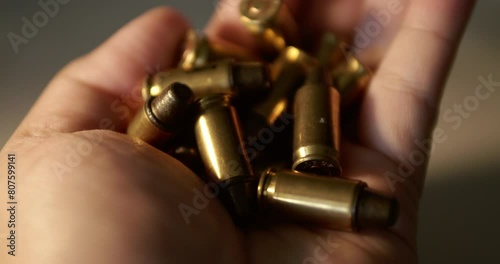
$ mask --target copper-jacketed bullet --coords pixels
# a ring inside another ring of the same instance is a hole
[[[193,30],[189,30],[186,34],[183,48],[184,50],[179,65],[180,68],[187,71],[206,66],[208,64],[220,59],[229,58],[233,58],[239,61],[255,61],[254,56],[250,53],[242,48],[229,43],[224,43],[220,41],[216,43],[211,42],[206,36]]]
[[[198,117],[195,124],[195,134],[199,152],[208,173],[211,178],[222,186],[221,199],[237,222],[243,222],[250,219],[255,212],[256,206],[256,200],[257,178],[253,176],[253,172],[248,158],[245,153],[240,154],[238,150],[242,145],[242,134],[238,117],[235,109],[231,104],[231,98],[229,95],[217,94],[201,98],[197,103],[198,113]]]
[[[167,86],[173,82],[180,82],[185,84],[191,88],[196,98],[200,98],[215,93],[226,93],[235,96],[255,96],[263,93],[269,91],[269,82],[268,69],[264,64],[256,62],[242,62],[222,61],[189,71],[185,71],[181,69],[175,69],[155,74],[148,79],[149,86],[145,85],[143,95],[150,97],[155,97]]]
[[[329,85],[330,82],[328,73],[323,67],[317,67],[309,76],[304,86],[299,89],[295,96],[295,113],[293,151],[293,164],[292,169],[321,175],[340,176],[341,171],[339,161],[340,132],[339,127],[340,96],[338,91]]]
[[[156,147],[160,147],[163,145],[184,126],[189,114],[191,106],[194,100],[194,95],[190,88],[183,84],[179,83],[172,83],[155,98],[151,98],[145,102],[144,106],[136,115],[129,125],[127,130],[127,134],[133,137],[138,138]]]
[[[368,189],[364,183],[357,181],[331,177],[324,177],[292,171],[276,171],[270,168],[261,177],[258,188],[258,194],[259,204],[264,211],[291,222],[314,225],[337,230],[355,231],[359,229],[391,227],[398,218],[398,204],[396,200],[378,194]]]

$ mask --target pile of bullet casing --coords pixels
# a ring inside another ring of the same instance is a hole
[[[288,43],[278,25],[282,15],[287,17],[286,6],[279,0],[244,1],[240,3],[241,21],[258,42],[263,58],[256,58],[243,48],[229,44],[214,43],[198,32],[188,31],[183,46],[184,51],[178,68],[149,75],[144,82],[142,93],[145,100],[144,106],[129,125],[128,134],[144,141],[178,159],[204,180],[214,182],[223,188],[218,196],[238,225],[250,224],[261,216],[268,216],[285,221],[314,225],[332,229],[353,231],[363,228],[387,228],[395,223],[398,213],[397,201],[371,191],[364,182],[341,178],[342,170],[339,162],[340,132],[339,121],[342,108],[356,99],[369,82],[370,74],[355,57],[346,54],[339,48],[340,41],[333,33],[324,33],[316,50],[308,52]]]

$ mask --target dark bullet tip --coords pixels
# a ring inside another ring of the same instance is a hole
[[[369,190],[362,190],[360,194],[357,207],[356,222],[357,226],[361,228],[380,228],[389,227],[395,224],[397,221],[399,213],[399,207],[398,203],[396,199],[386,197],[376,193]]]

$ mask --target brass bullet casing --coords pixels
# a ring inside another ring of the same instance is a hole
[[[161,147],[179,131],[183,126],[185,119],[189,114],[190,108],[194,100],[194,95],[190,88],[183,84],[179,83],[172,83],[155,98],[151,98],[145,102],[144,106],[136,115],[129,125],[127,130],[127,134],[133,137],[138,138],[156,147]]]
[[[240,3],[240,12],[242,21],[248,29],[252,32],[261,33],[270,28],[275,27],[277,18],[282,5],[282,0],[242,0]],[[283,47],[285,46],[283,43]]]
[[[246,28],[257,38],[265,57],[271,58],[283,51],[288,46],[283,33],[280,29],[287,30],[288,36],[297,35],[298,29],[294,20],[282,0],[242,0],[240,3],[240,19]]]
[[[352,54],[347,54],[345,59],[331,71],[331,73],[333,80],[333,84],[340,92],[342,99],[342,104],[344,108],[350,105],[359,98],[368,87],[372,78],[372,72],[364,65]]]
[[[219,42],[215,43],[210,42],[206,36],[194,30],[189,30],[186,34],[184,45],[184,50],[179,64],[179,68],[188,71],[205,66],[214,61],[226,58],[233,58],[239,61],[255,61],[255,57],[250,53],[242,48],[232,44]]]
[[[244,128],[247,135],[261,139],[266,131],[274,131],[274,140],[263,147],[257,146],[249,147],[250,151],[254,151],[255,157],[253,164],[260,169],[266,169],[270,163],[279,162],[285,160],[291,167],[291,156],[286,154],[292,152],[292,140],[293,128],[292,130],[293,117],[292,108],[294,96],[297,90],[303,83],[310,70],[317,64],[317,61],[302,50],[295,47],[287,47],[271,67],[272,88],[268,95],[260,102],[255,105],[245,118]],[[247,142],[252,145],[250,138]]]
[[[215,93],[224,93],[242,97],[251,96],[257,96],[269,90],[269,76],[267,67],[264,64],[256,62],[242,62],[222,61],[201,68],[197,68],[191,71],[185,71],[181,69],[175,69],[168,71],[158,73],[152,76],[148,82],[149,86],[145,85],[143,93],[149,98],[157,96],[163,89],[173,82],[180,82],[185,84],[191,88],[194,94],[196,99]]]
[[[271,68],[271,72],[272,88],[265,100],[254,107],[254,111],[265,118],[267,125],[273,125],[276,121],[289,107],[296,91],[303,83],[307,75],[316,64],[316,60],[301,50],[295,47],[287,47],[273,64]]]
[[[144,78],[144,79],[142,83],[141,90],[141,95],[144,101],[148,101],[152,96],[153,98],[152,94],[155,94],[156,97],[161,91],[159,86],[153,87],[153,82],[152,84],[153,79],[153,75],[149,74]]]
[[[310,75],[304,86],[299,89],[295,96],[295,116],[293,142],[293,164],[292,169],[299,171],[321,175],[340,176],[341,172],[339,161],[340,131],[339,126],[340,96],[338,91],[330,86],[329,76],[327,71],[322,67],[317,67]]]
[[[398,204],[396,200],[382,196],[368,189],[363,182],[333,177],[325,177],[292,171],[278,171],[269,168],[261,177],[258,188],[258,198],[259,204],[263,210],[276,216],[281,217],[293,222],[316,225],[332,229],[350,231],[367,228],[381,228],[393,226],[398,216]]]
[[[327,68],[334,68],[345,60],[345,55],[340,46],[341,40],[334,34],[330,32],[327,32],[322,35],[320,42],[320,45],[317,52],[317,58],[320,65]]]
[[[317,53],[317,57],[320,65],[331,69],[331,73],[334,87],[340,91],[343,106],[348,106],[357,99],[367,87],[371,81],[372,74],[349,50],[345,49],[341,46],[342,40],[329,31],[323,34]]]
[[[231,99],[230,95],[222,94],[217,94],[201,98],[197,103],[198,115],[195,125],[195,136],[201,158],[210,177],[222,186],[221,197],[222,201],[226,206],[236,223],[243,223],[251,219],[254,214],[257,205],[256,200],[257,178],[253,176],[253,172],[248,157],[245,153],[240,154],[238,150],[242,145],[242,134],[238,117],[235,109],[231,104]]]

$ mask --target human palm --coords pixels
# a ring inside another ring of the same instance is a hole
[[[19,255],[5,263],[344,263],[416,263],[416,228],[418,204],[424,180],[426,160],[408,178],[396,177],[400,158],[408,160],[416,148],[415,140],[422,141],[430,137],[444,82],[474,1],[442,1],[420,0],[400,3],[404,11],[387,26],[370,47],[357,54],[377,72],[357,115],[349,115],[357,133],[345,135],[341,153],[344,177],[365,181],[372,188],[389,196],[397,197],[401,208],[400,216],[395,226],[388,230],[364,230],[354,233],[327,230],[320,227],[277,223],[243,230],[235,226],[217,199],[208,199],[207,206],[190,215],[188,223],[178,208],[180,204],[192,205],[197,190],[203,192],[205,184],[178,161],[144,143],[122,134],[134,112],[140,105],[137,95],[138,85],[148,68],[168,68],[174,66],[178,56],[177,48],[189,26],[183,17],[171,9],[159,8],[146,13],[123,28],[99,48],[67,65],[54,79],[2,151],[2,157],[15,152],[19,158],[19,200],[22,206],[19,230]],[[362,9],[360,1],[319,1],[312,4],[296,0],[287,2],[291,12],[299,22],[314,30],[330,29],[345,33],[361,20],[366,22],[367,12],[359,10],[385,9],[389,1],[365,1]],[[228,0],[214,16],[207,28],[207,34],[215,41],[228,40],[247,47],[253,47],[251,38],[238,23],[237,6]],[[320,20],[322,13],[332,15]]]

